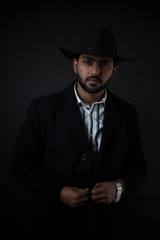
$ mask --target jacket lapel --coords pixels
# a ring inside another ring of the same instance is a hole
[[[100,148],[100,152],[102,152],[103,149],[107,144],[114,128],[115,127],[120,116],[120,111],[116,108],[116,104],[118,100],[112,95],[110,91],[108,91],[108,95],[106,104],[105,109],[105,115],[103,128],[102,139]]]
[[[73,82],[64,92],[64,108],[63,117],[67,126],[75,137],[83,147],[83,148],[87,149],[85,148],[89,147],[87,136],[85,133],[85,132],[79,109],[76,98],[74,92],[74,83],[76,82]]]

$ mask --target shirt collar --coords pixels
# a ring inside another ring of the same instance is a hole
[[[83,103],[84,105],[84,103],[80,98],[78,95],[76,87],[77,85],[77,81],[74,85],[74,91],[77,101],[78,105],[79,104]],[[105,92],[103,97],[101,101],[95,103],[101,104],[99,103],[105,103],[105,102],[107,98],[107,91],[105,88]]]

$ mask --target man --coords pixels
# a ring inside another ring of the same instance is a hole
[[[95,239],[103,239],[105,236],[114,238],[123,236],[123,231],[121,226],[124,215],[124,210],[129,198],[135,193],[139,185],[144,181],[146,173],[146,165],[143,155],[138,122],[137,113],[134,107],[128,103],[113,95],[107,88],[108,83],[115,75],[118,69],[118,64],[123,61],[128,60],[118,56],[114,34],[110,29],[100,28],[94,28],[87,33],[81,44],[74,52],[61,47],[60,49],[65,56],[73,61],[73,67],[77,77],[75,81],[63,91],[36,99],[31,104],[28,111],[26,120],[18,137],[13,151],[12,168],[12,172],[17,179],[35,196],[36,228],[35,233],[40,236],[58,236],[56,237],[64,236],[68,239],[80,239],[89,237]]]

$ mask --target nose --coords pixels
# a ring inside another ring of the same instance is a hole
[[[101,69],[98,63],[95,62],[92,66],[92,71],[91,69],[92,73],[93,77],[95,75],[100,75],[101,73]]]

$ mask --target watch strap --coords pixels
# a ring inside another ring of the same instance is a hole
[[[115,203],[119,202],[120,198],[121,198],[122,190],[122,186],[120,182],[121,181],[116,181],[114,182],[116,186],[116,196],[114,200]]]

